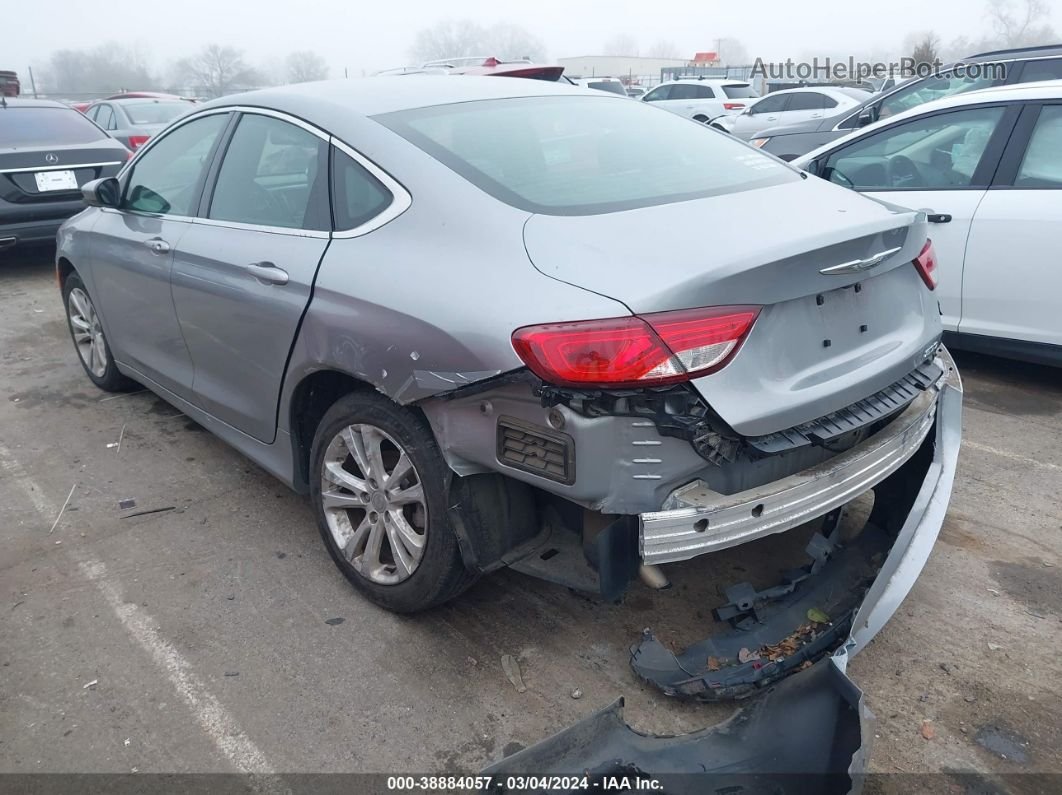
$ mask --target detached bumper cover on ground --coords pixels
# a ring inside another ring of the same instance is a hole
[[[938,388],[935,423],[917,452],[876,488],[875,507],[865,529],[854,542],[816,558],[821,541],[810,545],[811,565],[788,576],[776,593],[737,593],[725,615],[733,628],[675,655],[649,634],[632,651],[631,665],[639,676],[670,695],[710,700],[759,695],[726,723],[700,732],[671,738],[640,735],[622,721],[622,700],[547,740],[496,763],[486,771],[497,776],[531,774],[647,777],[661,780],[665,792],[739,791],[744,793],[859,792],[867,758],[871,714],[862,703],[862,694],[846,674],[848,658],[861,650],[886,623],[913,586],[934,545],[948,507],[960,443],[962,386],[953,362],[942,347],[938,360],[946,373]],[[782,653],[732,665],[740,648],[755,650],[775,646],[805,628],[810,608],[826,611],[831,619]],[[712,776],[710,788],[702,776]]]

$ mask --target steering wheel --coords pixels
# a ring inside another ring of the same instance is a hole
[[[895,188],[923,187],[925,183],[923,176],[913,161],[906,156],[897,154],[889,158],[886,162],[888,174],[888,184]]]
[[[834,182],[844,187],[851,189],[855,189],[855,183],[841,171],[835,167],[830,169],[828,177],[829,181]]]

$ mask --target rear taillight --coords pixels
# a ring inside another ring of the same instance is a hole
[[[745,108],[745,104],[741,103],[723,103],[724,110],[739,110]]]
[[[750,330],[759,312],[756,306],[729,306],[656,313],[642,316],[528,326],[515,331],[511,339],[516,352],[533,372],[548,383],[562,386],[622,388],[670,384],[689,380],[719,370],[730,360]]]
[[[135,151],[140,146],[144,144],[151,137],[144,135],[131,135],[128,139],[128,146],[131,151]]]
[[[931,240],[927,240],[919,255],[913,260],[913,264],[929,290],[934,290],[937,285],[936,271],[937,265],[937,261],[934,248]]]

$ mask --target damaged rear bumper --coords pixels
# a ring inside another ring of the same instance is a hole
[[[625,725],[619,702],[549,739],[493,765],[489,773],[579,773],[642,776],[666,781],[669,775],[682,773],[662,789],[668,792],[738,791],[745,792],[859,792],[867,758],[871,716],[856,685],[845,675],[849,658],[861,650],[886,623],[910,591],[929,556],[943,522],[951,494],[960,443],[962,385],[950,355],[942,348],[938,356],[945,373],[928,409],[910,420],[893,451],[912,449],[876,486],[874,509],[863,532],[845,545],[819,535],[809,546],[812,564],[788,575],[780,588],[755,593],[749,586],[735,590],[727,612],[716,616],[731,623],[728,630],[675,655],[649,633],[631,651],[631,666],[641,678],[671,696],[708,700],[756,696],[726,724],[692,734],[669,738],[640,735]],[[808,621],[811,609],[828,614],[827,622]],[[884,467],[889,456],[885,454],[875,460]]]

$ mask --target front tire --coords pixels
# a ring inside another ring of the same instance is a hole
[[[95,385],[106,392],[122,392],[136,387],[136,383],[119,372],[110,350],[97,312],[85,285],[77,273],[70,273],[63,283],[62,292],[70,333],[84,370]]]
[[[319,529],[333,561],[358,591],[380,606],[401,614],[426,610],[456,597],[474,581],[475,575],[464,566],[448,513],[448,487],[450,474],[429,428],[419,416],[376,393],[358,391],[341,398],[330,408],[318,426],[311,452],[311,495]]]

